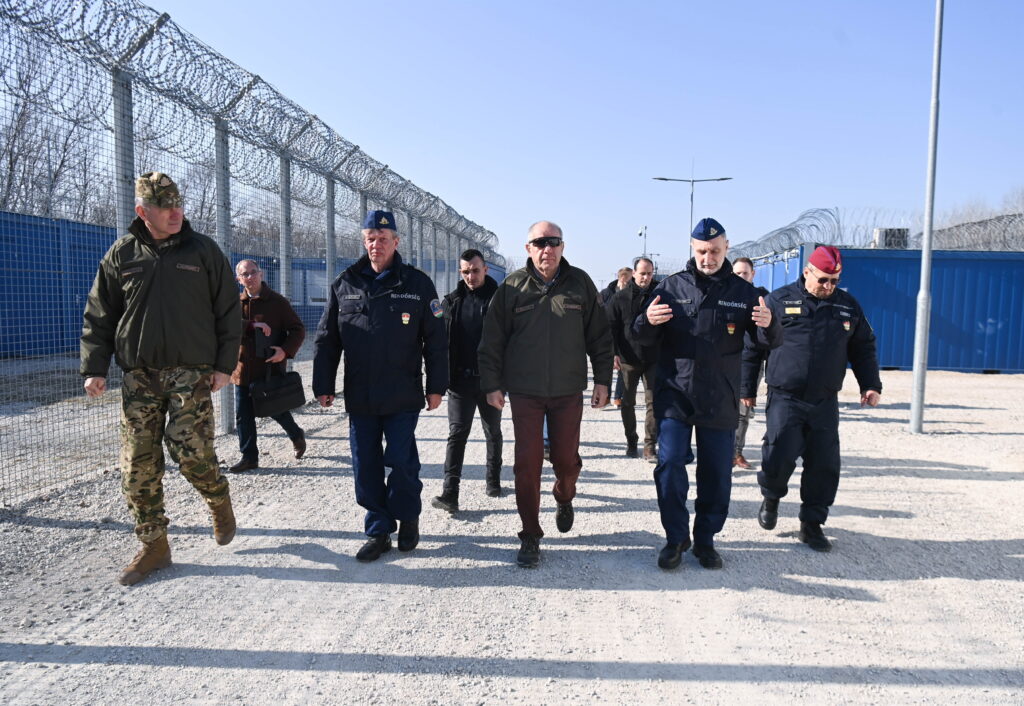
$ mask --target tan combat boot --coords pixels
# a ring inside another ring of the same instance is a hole
[[[123,569],[118,580],[121,585],[133,585],[139,582],[153,571],[169,566],[171,562],[171,554],[167,536],[163,535],[156,540],[143,544],[143,548],[138,552],[130,564]]]
[[[211,508],[213,523],[213,529],[216,542],[220,545],[226,545],[230,543],[235,535],[236,525],[231,503],[230,496],[227,496],[221,504]]]

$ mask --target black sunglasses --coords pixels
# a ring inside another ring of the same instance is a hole
[[[539,249],[546,247],[560,247],[563,243],[562,237],[552,236],[547,237],[542,237],[533,239],[528,243]]]
[[[838,277],[833,278],[823,277],[818,277],[817,280],[818,284],[823,285],[829,283],[833,285],[833,286],[837,285],[839,281]]]

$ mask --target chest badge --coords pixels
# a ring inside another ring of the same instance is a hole
[[[729,335],[733,335],[735,332],[736,328],[736,324],[734,323],[727,323],[726,326],[727,331]]]
[[[801,315],[802,311],[801,307],[797,306],[790,307],[786,306],[784,312],[788,315]]]
[[[402,321],[403,325],[407,325],[409,324],[411,319],[411,315],[408,313],[402,313],[401,316]]]
[[[845,331],[850,331],[851,327],[851,323],[849,320],[845,320],[841,323],[843,323],[843,327]]]

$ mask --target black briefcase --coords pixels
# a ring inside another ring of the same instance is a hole
[[[272,417],[305,405],[306,401],[304,389],[301,377],[298,372],[290,372],[275,376],[270,375],[270,365],[264,379],[253,381],[250,385],[250,392],[253,404],[255,417]]]

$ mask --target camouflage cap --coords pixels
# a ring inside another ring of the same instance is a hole
[[[173,208],[182,206],[182,200],[177,185],[165,174],[161,172],[148,172],[137,178],[135,185],[135,196],[146,203],[161,208]]]

